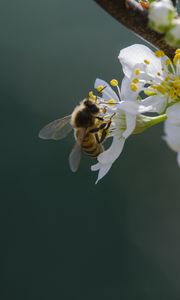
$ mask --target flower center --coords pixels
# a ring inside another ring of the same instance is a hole
[[[154,74],[150,73],[148,67],[151,62],[144,58],[144,71],[139,68],[135,68],[134,72],[135,77],[131,81],[130,87],[133,92],[142,91],[148,96],[153,95],[160,95],[167,96],[169,104],[180,101],[180,49],[177,49],[172,63],[162,50],[158,50],[154,53],[156,57],[161,60],[161,70]]]
[[[167,76],[160,84],[156,85],[152,85],[151,87],[154,91],[157,94],[168,95],[169,97],[168,102],[170,103],[180,101],[180,78],[179,76],[169,75],[171,76]]]

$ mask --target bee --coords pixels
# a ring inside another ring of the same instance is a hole
[[[39,135],[40,139],[48,139],[59,140],[65,138],[74,128],[75,144],[69,156],[69,161],[70,167],[73,172],[77,171],[80,163],[81,157],[81,153],[83,152],[88,155],[92,158],[97,158],[98,155],[104,151],[103,145],[102,144],[105,139],[107,135],[108,130],[111,124],[111,117],[109,120],[105,120],[101,115],[101,109],[96,101],[92,100],[88,98],[83,99],[78,106],[76,106],[71,115],[66,116],[62,118],[54,120],[54,121],[48,124],[40,130]]]

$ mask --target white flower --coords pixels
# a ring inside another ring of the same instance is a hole
[[[144,112],[151,110],[152,108],[151,106],[147,107],[141,105],[136,101],[137,97],[137,94],[132,92],[132,90],[128,86],[128,81],[130,86],[130,81],[127,77],[122,81],[121,92],[116,80],[111,81],[111,84],[117,88],[118,95],[114,92],[108,83],[102,80],[98,79],[95,82],[95,88],[101,91],[102,89],[102,98],[98,98],[102,104],[108,107],[107,113],[109,118],[113,114],[111,113],[115,114],[112,119],[109,136],[114,137],[111,146],[105,151],[98,156],[98,163],[90,168],[94,171],[99,171],[98,176],[96,183],[103,177],[107,174],[115,160],[119,157],[123,149],[126,138],[130,136],[134,130],[136,126],[136,120],[137,116]]]
[[[156,2],[156,1],[151,4],[149,10],[148,19],[149,17],[149,23],[150,27],[156,31],[161,33],[165,33],[171,26],[176,13],[175,9],[173,6],[171,1],[167,0],[162,0],[158,2]]]
[[[165,135],[164,140],[166,141],[170,148],[176,152],[177,152],[177,161],[180,168],[180,103],[177,103],[167,109],[167,121],[165,121],[165,127],[164,125]]]
[[[122,65],[125,76],[129,78],[134,86],[136,87],[136,93],[139,92],[144,91],[145,95],[150,95],[146,99],[142,101],[142,104],[146,106],[152,105],[153,109],[151,110],[158,113],[164,112],[167,106],[180,100],[180,50],[177,50],[172,63],[162,50],[157,50],[155,53],[145,46],[136,44],[126,48],[120,51],[119,58]]]
[[[167,33],[165,37],[166,40],[169,45],[173,47],[180,47],[180,19],[176,19],[178,20],[174,20],[173,25],[173,26]]]

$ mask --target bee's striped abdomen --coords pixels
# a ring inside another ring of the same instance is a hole
[[[95,135],[91,133],[87,133],[83,141],[81,146],[83,151],[88,155],[92,157],[92,158],[96,158],[102,151],[103,153],[103,149],[102,145],[97,142]]]

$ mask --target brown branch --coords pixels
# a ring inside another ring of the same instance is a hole
[[[135,0],[125,0],[127,1],[119,0],[93,0],[96,2],[104,9],[113,17],[122,24],[137,34],[141,38],[145,40],[155,47],[161,49],[171,58],[174,56],[174,49],[167,44],[164,39],[164,35],[155,32],[148,27],[148,22],[147,11],[142,8]]]

